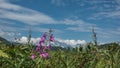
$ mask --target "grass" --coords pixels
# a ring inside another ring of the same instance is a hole
[[[32,59],[30,57],[32,53],[34,51],[32,50],[36,47],[31,47],[26,44],[25,46],[20,45],[14,46],[8,46],[4,45],[2,46],[1,44],[0,49],[0,68],[119,68],[120,66],[120,49],[116,46],[112,45],[108,48],[98,48],[97,46],[91,45],[86,45],[86,47],[84,50],[82,47],[73,49],[72,51],[66,50],[52,50],[48,51],[50,55],[50,58],[49,59],[45,59],[37,57],[38,58]]]

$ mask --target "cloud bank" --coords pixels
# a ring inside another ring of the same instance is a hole
[[[84,40],[72,40],[74,39],[70,40],[70,39],[65,40],[56,38],[55,40],[61,43],[65,43],[65,44],[73,47],[79,45],[85,45],[87,42]],[[20,39],[14,40],[14,41],[25,44],[26,43],[28,42],[28,38],[26,36],[22,36]],[[40,38],[31,38],[31,41],[30,42],[34,44],[38,44],[38,43],[40,40]]]
[[[54,19],[51,17],[45,14],[31,9],[27,8],[14,4],[9,3],[7,0],[1,0],[0,3],[0,18],[3,18],[11,20],[15,20],[26,24],[35,25],[43,23],[45,24],[56,23]]]
[[[59,39],[55,39],[60,42],[65,43],[68,45],[73,45],[74,46],[79,44],[83,45],[87,43],[86,42],[85,40],[75,40],[71,39],[73,40],[67,39],[68,40]]]

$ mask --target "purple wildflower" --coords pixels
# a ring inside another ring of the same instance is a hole
[[[43,46],[43,51],[45,52],[47,50],[47,46]]]
[[[41,47],[42,43],[38,43],[37,46],[40,47]]]
[[[40,42],[41,43],[45,41],[45,37],[42,36]]]
[[[45,32],[43,36],[44,37],[46,38],[47,34]]]
[[[51,43],[52,42],[54,41],[54,37],[53,34],[51,34],[50,39]]]
[[[35,58],[35,54],[32,54],[31,57],[33,60]]]
[[[53,47],[51,46],[54,41],[54,37],[53,34],[49,33],[47,34],[51,34],[49,35],[46,34],[48,33],[44,33],[39,42],[37,45],[36,49],[35,50],[37,56],[39,54],[37,52],[41,53],[39,55],[39,56],[46,59],[50,58],[50,56],[47,52],[47,50],[49,50]],[[36,57],[35,54],[32,54],[31,57],[33,59]],[[50,45],[48,46],[44,46],[46,45]],[[45,43],[46,43],[47,44],[45,44]]]
[[[46,52],[42,52],[39,56],[43,58],[47,58],[45,59],[50,58],[49,54]]]
[[[51,43],[48,47],[48,49],[51,49],[52,48]]]
[[[41,39],[39,43],[40,44],[45,41],[47,34],[46,36],[46,32],[41,38]]]
[[[37,47],[36,50],[36,52],[40,51],[40,47]]]

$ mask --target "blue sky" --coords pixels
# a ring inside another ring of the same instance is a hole
[[[120,41],[120,0],[0,0],[0,36],[1,36],[8,39],[12,39],[15,37],[22,38],[20,37],[26,36],[27,38],[29,28],[31,28],[32,32],[32,37],[36,38],[41,36],[43,33],[47,31],[51,28],[54,30],[54,34],[56,38],[72,40],[84,40],[87,42],[93,41],[92,40],[92,34],[91,30],[93,25],[97,34],[98,42],[101,43],[112,42],[116,41]]]

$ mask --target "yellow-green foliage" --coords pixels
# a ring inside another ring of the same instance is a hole
[[[0,51],[0,57],[9,58],[9,56],[1,50]]]
[[[0,68],[120,68],[120,50],[119,46],[116,46],[116,48],[114,50],[110,48],[112,48],[111,46],[108,50],[108,48],[99,48],[96,46],[92,46],[92,44],[89,48],[87,47],[84,49],[80,51],[78,50],[73,49],[72,51],[62,50],[61,49],[57,50],[49,50],[48,53],[50,54],[50,58],[48,59],[40,58],[38,54],[35,59],[31,59],[31,53],[33,50],[31,49],[35,49],[35,47],[31,47],[31,48],[27,45],[24,46],[20,45],[21,46],[16,46],[10,47],[12,46],[2,48],[0,51],[0,62]],[[6,57],[4,58],[1,58],[1,57]],[[5,59],[8,58],[10,59]]]

